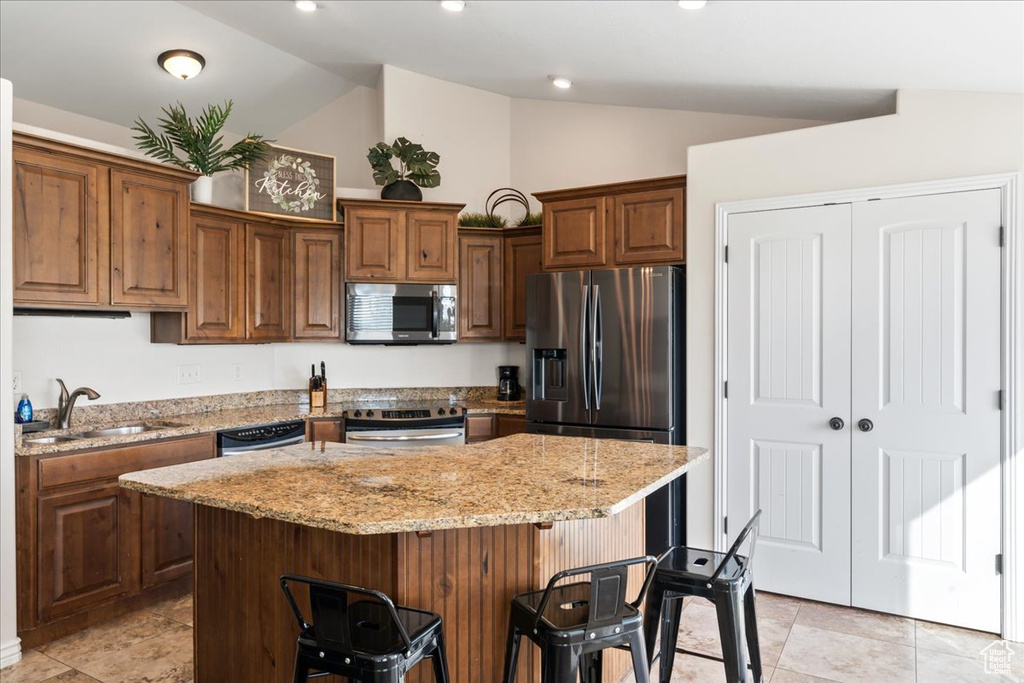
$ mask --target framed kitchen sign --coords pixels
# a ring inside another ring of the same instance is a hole
[[[254,162],[246,172],[246,211],[284,217],[324,221],[335,221],[335,157],[270,145],[265,159]]]

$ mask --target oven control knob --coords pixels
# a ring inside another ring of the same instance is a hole
[[[438,415],[444,416],[445,412],[444,408],[439,408],[438,411]]]
[[[362,416],[362,412],[360,410],[356,410],[354,413],[354,417],[358,418]]]
[[[455,407],[451,407],[453,408],[450,408],[449,413],[451,415],[455,415],[457,414],[457,410]]]
[[[366,412],[366,416],[369,417],[373,417],[374,413],[374,411],[373,410],[369,410]]]

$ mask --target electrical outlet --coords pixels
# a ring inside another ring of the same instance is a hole
[[[22,386],[22,374],[19,370],[12,373],[12,391],[15,393],[19,393],[23,391]]]
[[[177,366],[177,384],[183,384],[201,383],[202,379],[202,372],[201,365],[196,364],[194,365],[181,365]]]
[[[238,381],[242,380],[242,365],[238,364],[234,364],[232,368],[232,377],[234,381]]]

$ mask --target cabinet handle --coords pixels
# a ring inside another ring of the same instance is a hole
[[[829,425],[832,430],[838,431],[844,429],[845,423],[843,419],[837,416],[833,417],[829,420]]]
[[[867,432],[872,431],[873,427],[873,422],[869,419],[865,418],[858,421],[858,428],[863,432]]]

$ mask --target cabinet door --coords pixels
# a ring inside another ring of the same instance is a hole
[[[466,443],[472,443],[486,441],[495,438],[496,429],[495,418],[494,414],[477,414],[466,416]]]
[[[459,237],[459,341],[491,341],[502,340],[502,237],[498,235],[464,235]]]
[[[108,257],[108,169],[96,165],[15,148],[13,153],[14,191],[13,222],[13,294],[15,304],[99,305],[109,301]]]
[[[497,423],[496,434],[498,438],[515,434],[526,433],[526,420],[524,415],[499,414],[497,416]]]
[[[134,578],[130,566],[130,505],[127,492],[122,492],[115,480],[86,490],[69,493],[42,495],[38,500],[38,617],[44,620],[100,602],[129,591]]]
[[[543,234],[544,242],[543,263],[545,268],[570,268],[601,267],[607,264],[606,249],[606,198],[596,197],[545,203],[543,210]]]
[[[111,303],[137,310],[169,308],[186,308],[188,303],[188,187],[185,183],[122,171],[113,171],[111,175],[112,188],[110,256],[111,262]]]
[[[271,226],[255,224],[246,224],[247,320],[247,338],[260,341],[287,341],[291,334],[292,311],[290,261],[290,236],[286,230]]]
[[[346,210],[345,227],[346,279],[350,281],[397,281],[405,275],[404,247],[403,243],[405,212],[392,210],[368,209]]]
[[[505,287],[504,316],[505,320],[504,331],[505,338],[511,341],[526,341],[526,279],[528,274],[541,272],[542,248],[542,235],[507,238],[504,245],[504,275]]]
[[[411,281],[424,281],[434,283],[456,281],[456,214],[451,212],[437,211],[407,212],[406,219],[407,279]]]
[[[615,265],[620,266],[656,263],[682,263],[685,258],[684,224],[685,208],[685,194],[681,187],[620,195],[612,198],[612,231],[614,238]]]
[[[196,215],[192,220],[192,266],[189,310],[187,316],[187,338],[210,339],[229,341],[245,339],[245,332],[244,227],[241,223]]]
[[[310,441],[344,442],[344,422],[340,419],[322,419],[320,420],[310,420],[308,433]]]
[[[297,339],[310,340],[320,339],[339,340],[342,328],[341,293],[342,280],[341,267],[341,232],[334,230],[308,230],[294,233],[294,289],[295,315],[293,337]]]
[[[194,529],[193,524],[193,505],[187,502],[143,494],[141,498],[141,539],[142,587],[147,588],[188,574],[192,570]]]

